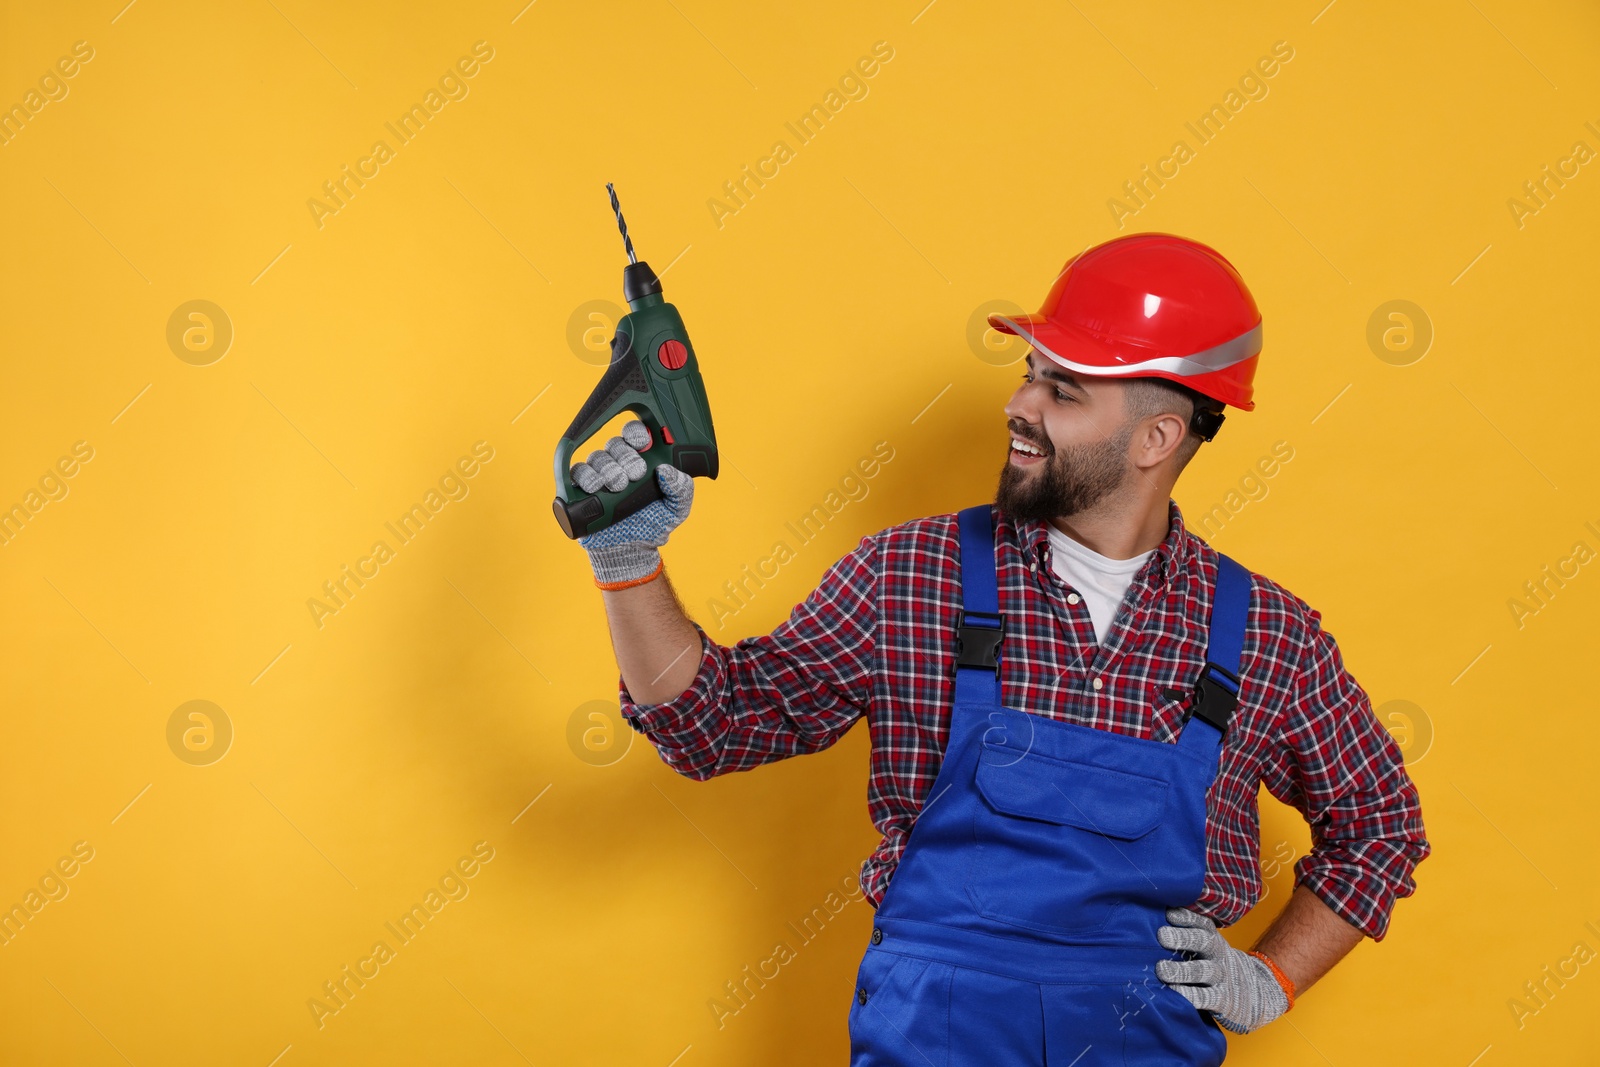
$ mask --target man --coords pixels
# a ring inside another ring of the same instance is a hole
[[[1213,249],[1178,236],[1144,233],[1117,238],[1075,256],[1056,278],[1040,314],[989,320],[1031,344],[1023,380],[1005,408],[1010,441],[994,504],[912,521],[866,536],[774,632],[722,647],[685,615],[664,575],[659,550],[691,506],[692,478],[659,466],[665,499],[580,542],[590,552],[619,662],[621,711],[677,772],[697,780],[828,747],[865,715],[873,743],[868,810],[884,839],[862,868],[862,888],[877,914],[848,1014],[853,1064],[1220,1064],[1227,1053],[1223,1029],[1246,1034],[1277,1018],[1364,936],[1382,940],[1396,900],[1414,892],[1413,869],[1429,852],[1415,786],[1315,608],[1214,550],[1189,531],[1170,493],[1181,470],[1222,423],[1224,405],[1250,411],[1262,317],[1237,271]],[[1258,786],[1305,815],[1314,836],[1286,906],[1250,952],[1232,948],[1217,931],[1246,914],[1260,896]],[[617,489],[644,475],[649,432],[637,421],[573,471],[580,487]]]

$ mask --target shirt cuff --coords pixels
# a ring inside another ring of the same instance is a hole
[[[619,673],[619,703],[622,716],[632,728],[648,737],[674,769],[687,773],[678,763],[687,756],[697,741],[704,746],[708,723],[716,708],[727,678],[726,667],[715,645],[701,627],[695,623],[701,653],[698,670],[690,687],[675,698],[657,703],[639,703],[634,700]]]
[[[1408,895],[1411,888],[1398,892],[1367,871],[1333,859],[1320,856],[1314,851],[1296,863],[1294,888],[1303,884],[1342,919],[1375,941],[1381,941],[1386,935],[1393,909],[1401,896]]]

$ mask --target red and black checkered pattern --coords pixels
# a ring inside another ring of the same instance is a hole
[[[619,677],[621,709],[677,772],[698,780],[829,747],[865,715],[872,742],[867,811],[884,838],[862,867],[863,892],[876,908],[940,765],[948,731],[960,586],[956,514],[945,513],[881,530],[830,567],[816,590],[775,631],[720,646],[699,627],[703,658],[692,687],[673,701],[636,705]],[[1261,896],[1258,783],[1305,815],[1313,834],[1313,850],[1295,864],[1295,885],[1305,883],[1337,913],[1372,938],[1382,940],[1396,899],[1414,892],[1413,868],[1429,854],[1417,792],[1395,743],[1374,715],[1367,695],[1345,670],[1339,648],[1312,607],[1269,579],[1255,574],[1237,710],[1227,732],[1219,774],[1208,795],[1207,876],[1196,909],[1225,926],[1241,918]],[[1174,741],[1204,659],[1207,620],[1217,572],[1217,552],[1187,530],[1176,502],[1169,502],[1169,534],[1133,580],[1103,645],[1097,644],[1087,605],[1053,572],[1045,523],[995,512],[1000,611],[1006,615],[1001,681],[1006,706],[1162,742]]]

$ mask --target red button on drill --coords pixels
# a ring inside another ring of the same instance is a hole
[[[660,346],[657,354],[658,360],[665,369],[672,370],[681,369],[687,362],[687,349],[679,340],[669,339]]]

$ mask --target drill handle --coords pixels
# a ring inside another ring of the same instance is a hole
[[[664,460],[656,453],[665,436],[645,371],[633,349],[631,332],[621,323],[611,341],[612,358],[608,368],[558,444],[555,459],[555,476],[562,491],[553,504],[558,523],[569,537],[576,538],[623,519],[664,496],[655,476],[655,467]],[[600,427],[625,411],[637,415],[651,433],[652,445],[644,454],[649,468],[645,478],[616,492],[604,490],[589,495],[571,481],[570,471],[575,453]]]
[[[633,349],[631,332],[620,323],[611,341],[611,360],[605,373],[571,423],[560,444],[566,455],[558,454],[557,471],[566,471],[570,465],[572,452],[591,437],[606,422],[625,411],[643,407],[650,418],[645,419],[654,439],[659,439],[659,415],[650,410],[652,395],[646,372]]]

